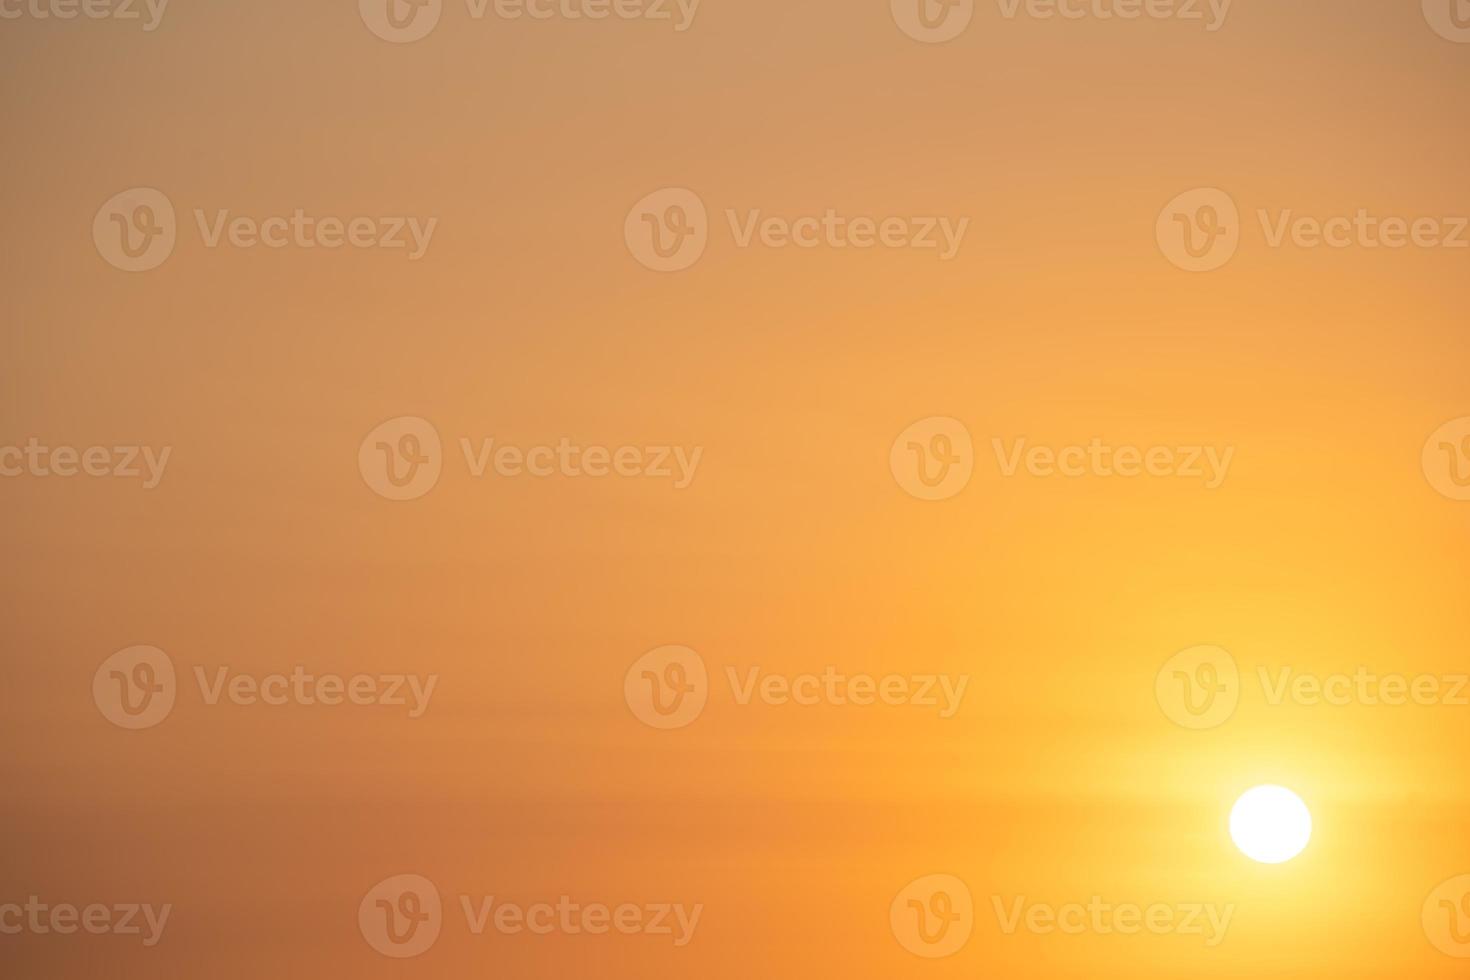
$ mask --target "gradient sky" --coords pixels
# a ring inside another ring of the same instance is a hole
[[[0,935],[0,961],[29,976],[648,977],[1452,977],[1461,967],[1427,942],[1419,912],[1431,889],[1470,868],[1469,707],[1269,705],[1256,672],[1466,672],[1468,504],[1435,493],[1420,465],[1424,442],[1443,422],[1468,415],[1465,250],[1269,247],[1256,212],[1417,217],[1470,214],[1463,106],[1470,48],[1436,36],[1415,3],[1237,0],[1220,31],[1175,20],[1041,20],[980,3],[965,34],[930,46],[900,32],[885,0],[704,0],[689,31],[653,22],[476,21],[451,0],[432,35],[402,46],[372,36],[353,3],[174,3],[154,33],[122,22],[0,20],[0,122],[9,136],[0,199],[0,444],[172,446],[167,478],[150,492],[126,480],[0,478],[8,558],[0,567],[3,650],[0,901],[172,903],[166,936],[151,950],[123,937]],[[205,705],[191,670],[313,671],[438,674],[432,708],[416,721],[391,708]],[[703,447],[696,482],[470,477],[458,439]],[[193,209],[264,217],[300,209],[319,216],[427,216],[439,222],[428,253],[205,248]],[[458,895],[533,901],[702,903],[697,938],[468,935]],[[1022,437],[1036,444],[1233,446],[1229,479],[1212,491],[1191,480],[1003,477],[990,447]],[[818,214],[968,217],[961,253],[736,247],[723,213]],[[919,707],[738,705],[724,671],[819,672],[831,664],[848,673],[968,675],[968,693],[953,719]],[[1196,937],[1004,934],[992,901],[1083,902],[1234,904],[1227,940],[1209,949]],[[403,962],[376,955],[357,930],[357,904],[384,877],[427,876],[455,909],[431,951]],[[355,462],[365,434],[399,415],[430,419],[447,444],[442,480],[424,499],[390,504],[366,487]],[[178,705],[159,727],[131,733],[108,723],[88,694],[99,663],[136,643],[166,650],[182,675]],[[162,189],[180,213],[178,248],[158,270],[127,275],[103,261],[89,231],[102,202],[133,186]],[[1155,674],[1174,653],[1204,643],[1226,648],[1244,674],[1239,709],[1211,732],[1175,726],[1155,702]],[[638,723],[622,696],[628,666],[666,643],[692,647],[711,669],[709,705],[690,727],[665,733]],[[1161,207],[1198,186],[1226,190],[1243,215],[1239,253],[1218,272],[1189,274],[1169,264],[1154,235]],[[895,941],[888,906],[910,880],[942,872],[966,881],[977,906],[973,936],[953,957],[923,961]],[[680,274],[650,273],[623,244],[629,208],[665,186],[695,190],[713,224],[705,256]],[[1224,820],[1240,791],[1267,781],[1293,786],[1314,810],[1312,846],[1280,868],[1251,864],[1230,845]],[[913,421],[959,418],[975,439],[975,476],[960,495],[932,504],[906,494],[889,471],[890,444]]]

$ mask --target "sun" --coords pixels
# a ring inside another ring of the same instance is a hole
[[[1233,805],[1229,822],[1231,838],[1243,854],[1259,863],[1280,864],[1294,858],[1306,848],[1312,834],[1312,818],[1307,806],[1297,794],[1283,786],[1261,785],[1246,791]]]

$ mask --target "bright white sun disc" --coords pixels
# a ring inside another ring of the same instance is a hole
[[[1229,822],[1231,839],[1247,857],[1260,863],[1277,864],[1290,860],[1302,852],[1310,840],[1312,829],[1312,818],[1306,805],[1298,795],[1285,787],[1265,785],[1249,789],[1237,800],[1232,809]]]

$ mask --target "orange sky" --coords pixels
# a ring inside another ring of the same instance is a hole
[[[423,39],[399,45],[374,36],[354,3],[168,4],[155,31],[125,20],[44,20],[0,0],[0,116],[7,131],[0,447],[169,447],[160,479],[5,475],[3,825],[9,833],[0,904],[28,902],[171,905],[161,938],[0,932],[0,961],[30,976],[279,977],[615,976],[1448,977],[1459,974],[1420,916],[1437,886],[1470,871],[1464,757],[1470,706],[1272,703],[1261,674],[1454,676],[1465,667],[1467,503],[1436,492],[1431,433],[1470,414],[1461,249],[1271,246],[1281,216],[1441,219],[1470,214],[1459,90],[1470,77],[1470,47],[1439,36],[1416,4],[1235,2],[1217,31],[1187,19],[1043,18],[976,3],[968,29],[939,45],[906,36],[886,3],[702,0],[686,30],[656,19],[479,18],[452,0]],[[701,907],[688,944],[657,934],[472,931],[462,908],[494,903]],[[1005,474],[1018,439],[1030,447],[1210,447],[1231,453],[1223,477]],[[957,249],[740,245],[754,214],[967,223]],[[1291,785],[1312,807],[1316,834],[1304,855],[1277,868],[1250,863],[1224,832],[1231,801],[1259,782]],[[1014,907],[1085,905],[1230,908],[1224,935],[1004,930]],[[422,248],[209,245],[221,211],[259,223],[300,212],[318,221],[419,224]],[[1229,720],[1199,731],[1176,724],[1156,697],[1157,674],[1176,653],[1205,644],[1228,651],[1240,675]],[[358,912],[381,881],[409,873],[431,881],[443,900],[438,940],[414,959],[380,956]],[[1200,187],[1221,190],[1239,212],[1235,255],[1213,272],[1184,272],[1157,236],[1166,204]],[[741,696],[750,680],[825,674],[966,681],[954,707]],[[973,899],[968,939],[944,959],[914,956],[891,909],[908,884],[932,874],[958,878]],[[174,211],[174,250],[151,271],[120,272],[92,232],[117,230],[104,203],[130,188],[156,188]],[[655,272],[628,245],[640,200],[682,187],[703,206],[704,252],[687,269]],[[943,500],[919,500],[894,473],[900,433],[933,417],[959,422],[970,479]],[[129,731],[98,710],[116,682],[103,661],[138,645],[162,650],[175,674],[173,708],[154,726]],[[704,666],[703,707],[683,728],[643,724],[634,662],[667,645],[690,649]],[[500,474],[488,439],[534,467],[560,445],[636,450],[640,476]],[[378,447],[434,433],[437,480],[413,499],[384,500]],[[342,703],[260,703],[258,685],[296,670],[342,679]],[[347,697],[356,676],[436,678],[421,712]]]

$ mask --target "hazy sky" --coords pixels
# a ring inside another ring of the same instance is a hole
[[[8,135],[0,194],[0,451],[7,560],[0,564],[3,654],[0,903],[148,903],[173,909],[156,946],[122,935],[0,934],[0,960],[38,976],[677,977],[1454,977],[1459,966],[1427,937],[1426,895],[1470,868],[1464,759],[1470,706],[1272,699],[1281,677],[1465,673],[1467,507],[1436,458],[1441,424],[1470,415],[1465,318],[1465,88],[1470,57],[1445,9],[1362,1],[1162,5],[1173,16],[1102,17],[1123,5],[974,3],[968,26],[942,44],[916,39],[919,11],[877,0],[639,0],[643,16],[519,17],[448,0],[420,11],[334,3],[134,4],[139,20],[38,18],[36,0],[0,0],[0,120]],[[691,937],[473,931],[463,909],[498,902],[702,907]],[[1314,811],[1312,846],[1279,868],[1250,863],[1224,832],[1231,801],[1258,782],[1291,785]],[[1016,907],[1085,905],[1231,909],[1221,936],[1004,928]],[[432,881],[443,902],[439,940],[412,960],[379,956],[358,920],[379,882],[408,873]],[[1203,644],[1227,650],[1238,670],[1233,715],[1208,730],[1177,725],[1156,686],[1172,655]],[[959,878],[974,902],[967,940],[946,958],[915,957],[889,911],[908,884],[931,874]],[[635,661],[670,644],[698,654],[705,706],[687,726],[665,731],[639,720]],[[115,684],[152,676],[98,667],[137,645],[161,650],[175,675],[172,710],[156,725],[131,731],[99,709]],[[970,479],[937,501],[901,472],[911,425],[938,418],[963,462]],[[249,703],[242,690],[296,671],[374,679],[376,703]],[[828,672],[905,681],[905,702],[780,701],[750,683],[821,684]],[[43,475],[26,446],[108,449],[109,477]],[[1169,228],[1200,234],[1227,201],[1217,268],[1190,272]],[[704,251],[685,268],[660,273],[646,231],[678,242],[683,220]],[[371,467],[414,446],[438,477],[424,493]],[[1118,476],[1117,449],[1168,449],[1167,473]],[[1384,222],[1423,220],[1419,242],[1383,244]],[[1310,223],[1336,220],[1346,245],[1314,244]],[[399,44],[387,34],[438,14],[423,38]],[[1071,477],[1027,453],[1037,447],[1082,467]],[[406,679],[435,677],[419,717]],[[946,713],[941,678],[965,689]]]

